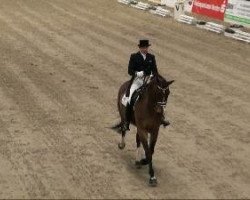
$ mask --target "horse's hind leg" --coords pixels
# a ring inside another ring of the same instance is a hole
[[[126,144],[125,143],[125,139],[126,131],[122,131],[122,132],[121,136],[122,134],[121,138],[121,142],[119,143],[118,144],[118,148],[122,150],[124,149]]]
[[[124,106],[120,104],[119,102],[118,107],[120,113],[121,121],[121,141],[122,142],[118,143],[118,148],[122,150],[124,149],[126,144],[125,143],[125,139],[126,131],[122,130],[122,127],[125,121],[125,113]]]

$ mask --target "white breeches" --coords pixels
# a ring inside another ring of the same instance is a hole
[[[130,91],[129,99],[128,103],[130,103],[131,99],[132,96],[135,91],[136,90],[142,86],[143,84],[143,79],[145,78],[141,77],[143,78],[136,77],[133,82],[131,86]]]

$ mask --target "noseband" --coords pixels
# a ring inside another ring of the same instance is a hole
[[[169,90],[169,86],[168,86],[164,88],[160,86],[157,84],[157,88],[160,90],[163,95],[163,97],[162,101],[158,101],[156,104],[156,106],[159,106],[164,108],[165,107],[166,107],[167,102],[166,95],[166,91]],[[152,80],[154,76],[152,74],[148,77],[145,78],[147,79],[144,79],[144,82],[147,84]]]

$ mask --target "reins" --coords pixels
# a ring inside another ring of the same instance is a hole
[[[167,103],[165,95],[167,90],[169,89],[169,87],[163,88],[161,87],[157,84],[156,84],[158,89],[162,92],[163,96],[163,97],[162,101],[158,101],[156,104],[156,106],[159,105],[157,106],[165,107]],[[149,76],[145,76],[143,80],[143,82],[144,82],[142,87],[146,87],[150,82],[153,76],[152,74]]]

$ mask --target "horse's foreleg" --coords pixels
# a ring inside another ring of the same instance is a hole
[[[138,132],[136,135],[136,143],[137,147],[136,152],[136,159],[135,164],[139,170],[140,167],[141,169],[141,159],[144,158],[145,158],[145,154],[143,148],[142,149],[140,138]]]
[[[150,177],[149,184],[152,186],[156,186],[157,184],[157,180],[154,174],[153,165],[153,157],[152,159],[154,152],[155,146],[157,141],[159,129],[158,129],[153,132],[152,132],[150,136],[149,149],[151,156],[151,158],[149,162],[149,169]]]
[[[154,151],[156,143],[157,142],[159,129],[155,130],[155,131],[151,133],[150,142],[150,149],[153,156],[154,152]]]
[[[146,159],[148,163],[149,167],[149,172],[150,178],[149,182],[150,186],[156,186],[157,184],[157,180],[155,176],[152,162],[152,155],[151,150],[148,144],[148,133],[146,132],[142,132],[144,133],[140,134],[140,139],[144,149],[146,155]]]
[[[123,149],[124,149],[126,144],[125,143],[125,139],[126,131],[122,131],[121,137],[121,141],[122,142],[118,143],[118,148],[122,150]]]

